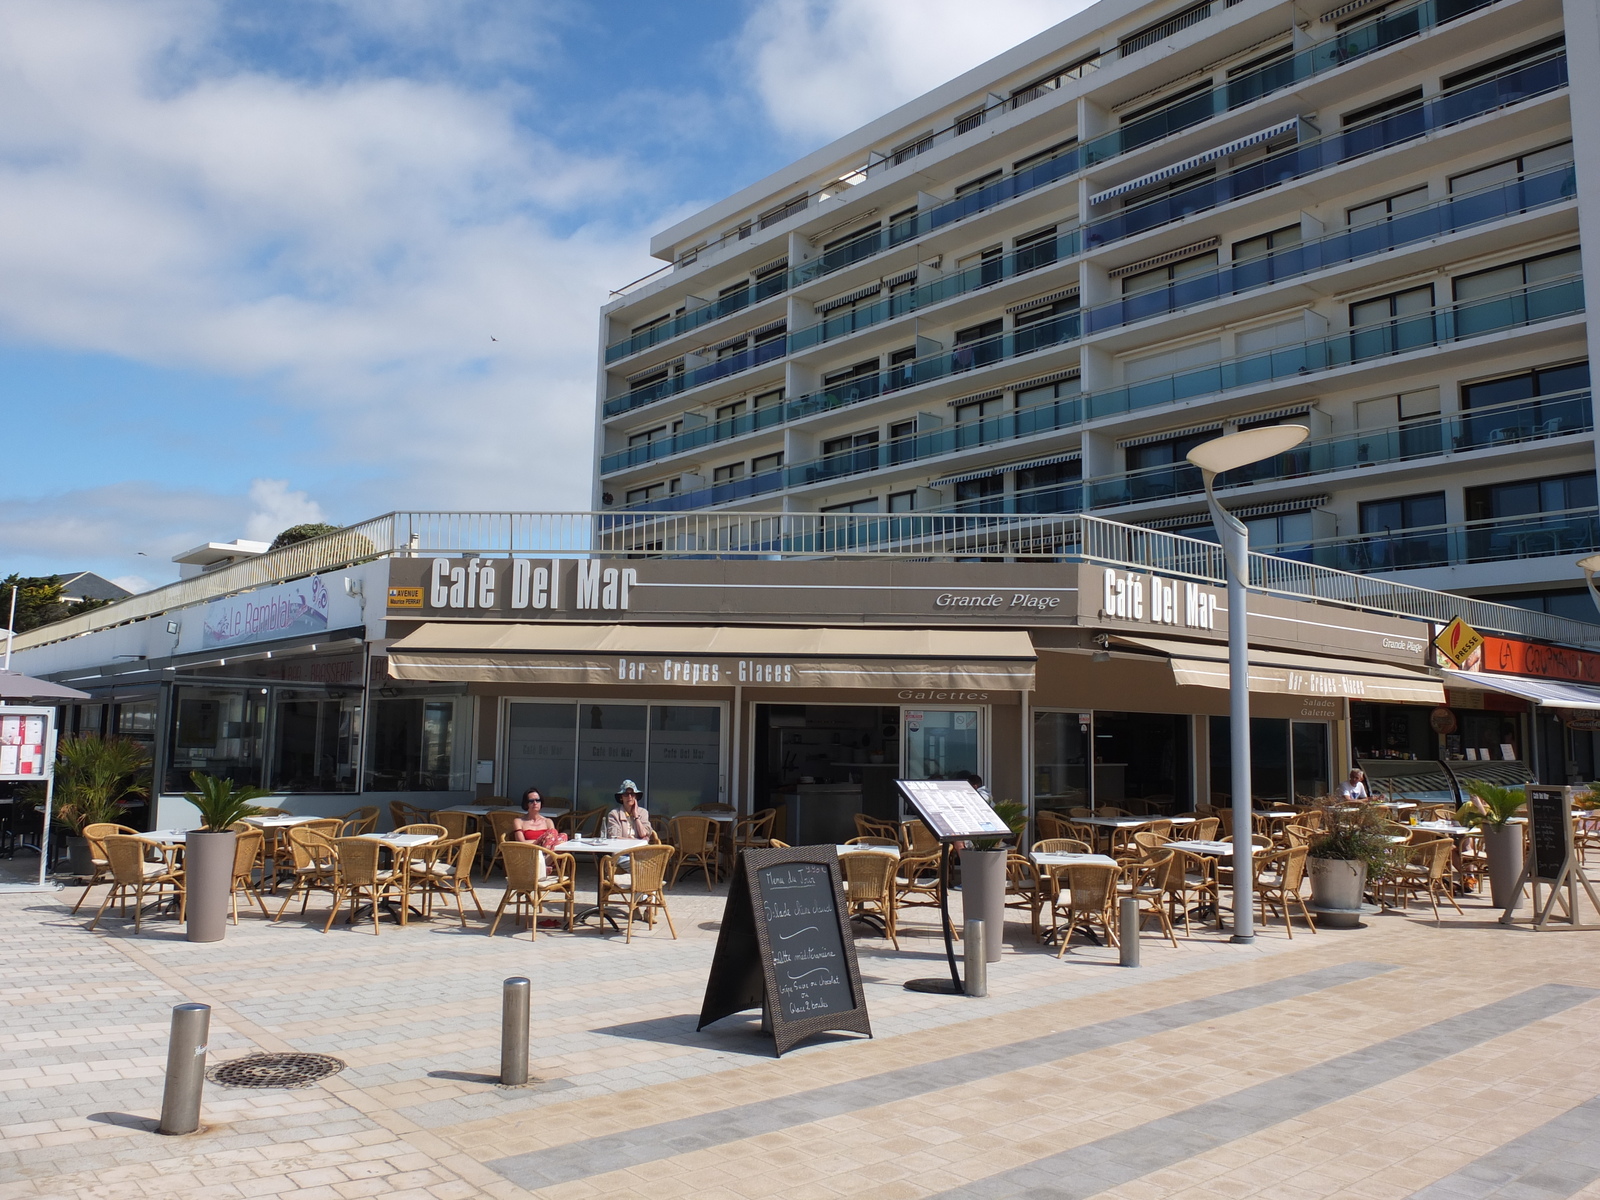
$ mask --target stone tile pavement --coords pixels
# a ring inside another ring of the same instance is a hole
[[[85,929],[92,905],[69,917],[77,892],[0,894],[0,1197],[183,1200],[193,1197],[591,1198],[920,1197],[1309,1198],[1600,1198],[1600,933],[1537,933],[1497,926],[1485,900],[1467,899],[1465,916],[1385,913],[1358,930],[1285,933],[1275,922],[1248,948],[1206,931],[1172,946],[1147,933],[1140,970],[1118,968],[1115,951],[1076,944],[1061,961],[1014,924],[984,1000],[905,992],[904,979],[941,973],[943,947],[925,910],[908,917],[899,952],[867,936],[859,944],[875,1038],[825,1036],[774,1061],[753,1014],[694,1031],[724,898],[693,879],[669,896],[681,938],[639,931],[631,942],[596,932],[484,937],[485,922],[450,919],[320,932],[323,900],[275,925],[246,914],[222,944],[190,945],[170,918]],[[344,1072],[312,1087],[261,1091],[206,1085],[203,1132],[185,1139],[156,1136],[170,1005],[186,999],[212,1004],[211,1063],[262,1050],[314,1050],[346,1061]],[[517,973],[534,981],[533,1087],[497,1087],[500,980]]]

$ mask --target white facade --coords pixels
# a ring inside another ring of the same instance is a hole
[[[1599,547],[1579,232],[1581,195],[1600,195],[1596,133],[1572,128],[1571,109],[1600,86],[1595,6],[1574,3],[1570,81],[1562,5],[1551,0],[1448,0],[1340,5],[1244,0],[1196,5],[1108,0],[656,236],[651,250],[671,265],[629,289],[603,311],[596,508],[971,514],[1079,511],[1208,536],[1197,474],[1178,465],[1194,441],[1251,422],[1296,421],[1311,427],[1311,444],[1223,495],[1250,520],[1256,546],[1350,570],[1394,573],[1421,585],[1508,597],[1585,617],[1572,558]]]

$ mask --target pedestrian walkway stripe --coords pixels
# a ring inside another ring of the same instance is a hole
[[[1354,961],[995,1047],[953,1056],[771,1099],[490,1161],[488,1165],[517,1185],[532,1190],[635,1166],[914,1097],[939,1090],[1221,1018],[1389,972],[1396,966]]]
[[[929,1200],[1084,1200],[1417,1070],[1600,995],[1595,989],[1553,984],[1536,987],[1482,1007],[1118,1133],[937,1194]],[[1452,1198],[1473,1193],[1440,1192],[1433,1199]],[[1516,1191],[1519,1199],[1533,1193]]]
[[[1488,1153],[1459,1170],[1413,1193],[1409,1200],[1552,1200],[1565,1200],[1600,1177],[1600,1146],[1594,1139],[1594,1130],[1600,1126],[1600,1096],[1580,1105]]]

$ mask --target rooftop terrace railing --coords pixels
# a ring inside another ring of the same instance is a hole
[[[18,636],[15,648],[23,650],[161,614],[254,588],[390,556],[529,556],[576,558],[863,558],[967,559],[1000,557],[1031,561],[1084,562],[1170,574],[1220,586],[1225,582],[1221,552],[1215,543],[1085,515],[905,515],[772,513],[396,512],[226,568],[162,587]],[[1444,623],[1459,615],[1475,628],[1576,645],[1600,643],[1600,626],[1291,559],[1251,553],[1252,585],[1281,595]],[[1574,514],[1545,514],[1540,520],[1587,519],[1593,526],[1593,509]],[[1588,535],[1571,543],[1591,547],[1596,539]]]
[[[704,325],[755,302],[949,224],[1186,129],[1232,109],[1347,64],[1483,8],[1497,0],[1426,0],[1386,13],[1294,55],[1245,74],[1203,94],[1185,98],[1041,163],[885,229],[870,231],[855,248],[855,257],[828,262],[826,254],[785,275],[758,281],[707,306],[639,332],[606,347],[607,364]],[[873,159],[801,200],[796,212],[817,199],[831,198],[849,190],[845,180],[862,180],[899,165],[1006,112],[1051,93],[1056,87],[1036,87],[985,107],[895,153]],[[619,296],[679,265],[674,262],[612,293]],[[748,237],[748,228],[728,234],[711,245]],[[1065,73],[1080,79],[1084,71]]]

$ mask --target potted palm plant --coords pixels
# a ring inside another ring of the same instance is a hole
[[[1385,810],[1363,804],[1352,805],[1331,798],[1322,804],[1323,831],[1307,843],[1312,893],[1312,907],[1323,924],[1336,928],[1358,927],[1362,900],[1368,881],[1382,879],[1396,855],[1396,845],[1387,838]]]
[[[203,827],[188,834],[185,842],[184,864],[187,912],[187,940],[194,942],[218,941],[224,939],[231,895],[237,834],[231,828],[235,823],[261,812],[252,802],[271,793],[252,786],[237,786],[231,778],[219,778],[196,771],[190,777],[195,790],[184,795],[196,809]]]
[[[975,839],[960,851],[962,901],[964,917],[982,919],[985,924],[985,957],[988,962],[999,961],[1003,940],[1008,851],[1005,837]],[[1013,837],[1019,836],[1026,823],[1026,806],[1014,799],[990,803],[994,811],[1012,832]]]
[[[84,829],[95,824],[118,823],[123,815],[122,801],[148,794],[143,779],[151,761],[143,745],[128,738],[85,735],[60,740],[57,748],[56,787],[53,815],[55,822],[65,830],[69,869],[74,875],[89,875],[94,870]]]
[[[1470,779],[1462,781],[1471,798],[1457,811],[1458,822],[1481,831],[1488,864],[1492,902],[1495,907],[1503,909],[1517,900],[1517,885],[1521,875],[1524,857],[1522,824],[1512,822],[1527,802],[1522,788],[1508,788]]]

